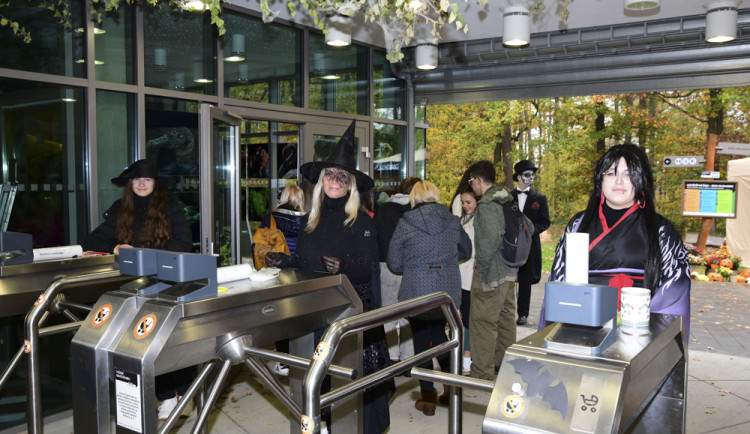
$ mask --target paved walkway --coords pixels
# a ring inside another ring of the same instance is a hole
[[[693,281],[692,294],[692,318],[689,354],[686,433],[750,433],[750,320],[750,284],[703,282]],[[290,430],[286,411],[265,387],[245,370],[234,378],[233,384],[226,389],[209,420],[209,433],[273,433],[288,434]],[[418,381],[398,376],[396,380],[398,390],[390,406],[392,422],[389,434],[447,433],[447,407],[439,407],[435,416],[427,417],[414,409],[413,401],[419,397]],[[490,394],[464,389],[463,433],[479,433]],[[540,282],[532,291],[531,324],[519,328],[518,335],[519,339],[536,331],[536,318],[540,309],[543,287]],[[68,416],[45,423],[45,433],[72,433],[72,418]],[[180,427],[172,432],[190,432],[195,415],[182,421]]]

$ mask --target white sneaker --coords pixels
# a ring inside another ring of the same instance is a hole
[[[165,421],[177,406],[182,397],[175,397],[164,400],[158,408],[158,420]],[[187,405],[180,416],[181,418],[185,418],[189,417],[192,413],[194,406],[192,399]]]
[[[462,371],[463,375],[470,375],[471,366],[472,362],[472,359],[468,357],[463,357],[463,367]]]
[[[274,371],[277,375],[284,376],[288,376],[289,374],[289,367],[280,363],[277,362],[274,367]]]
[[[161,405],[158,408],[158,420],[164,421],[168,419],[169,416],[177,405],[178,403],[178,397],[170,398],[163,401]]]

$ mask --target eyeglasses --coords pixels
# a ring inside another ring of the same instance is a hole
[[[474,178],[470,178],[468,181],[468,182],[470,185],[476,180],[480,180],[479,178],[475,177]]]
[[[351,183],[351,179],[349,173],[345,171],[340,171],[326,170],[324,174],[325,178],[330,182],[336,179],[340,184],[344,185],[348,185]]]

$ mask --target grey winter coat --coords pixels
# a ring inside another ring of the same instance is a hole
[[[456,306],[460,307],[461,280],[458,262],[470,258],[472,251],[471,240],[463,228],[458,217],[454,216],[445,205],[434,203],[424,203],[405,213],[399,221],[390,244],[387,261],[388,266],[394,273],[403,273],[402,283],[398,298],[402,301],[441,291],[447,292],[452,298]]]

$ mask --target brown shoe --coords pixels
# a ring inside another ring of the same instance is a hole
[[[421,395],[422,399],[416,401],[415,406],[416,409],[423,412],[424,415],[428,416],[432,416],[435,414],[437,397],[437,392],[429,392],[421,391]]]
[[[443,385],[443,393],[438,399],[438,401],[442,404],[447,405],[449,404],[450,394],[450,386],[446,385]]]

